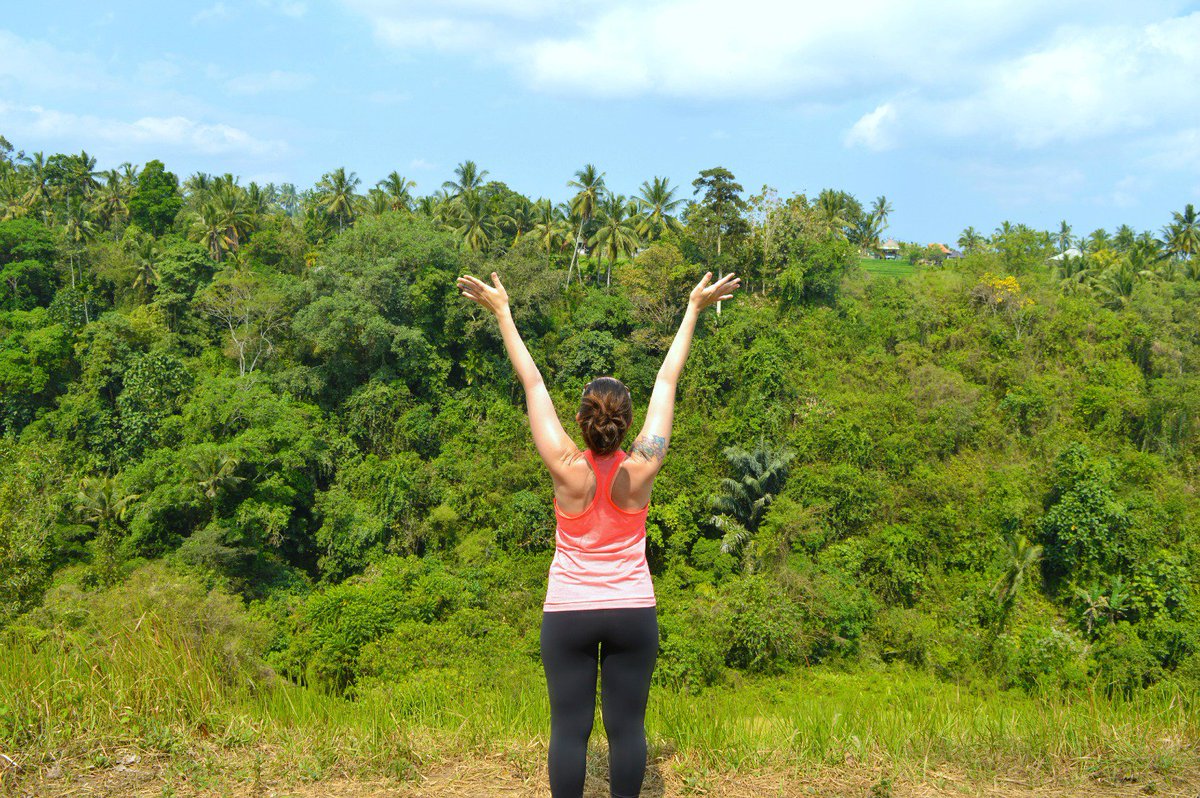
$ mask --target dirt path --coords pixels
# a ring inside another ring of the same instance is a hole
[[[82,798],[92,796],[274,798],[461,798],[483,796],[549,798],[545,767],[529,768],[506,756],[479,756],[432,763],[422,768],[419,777],[407,781],[400,779],[332,777],[313,782],[296,778],[256,777],[246,763],[220,766],[220,774],[181,773],[177,762],[142,758],[135,752],[117,753],[115,766],[72,772],[61,766],[40,769],[15,782],[11,768],[0,780],[0,794],[25,798]],[[652,762],[641,795],[647,798],[702,796],[706,798],[844,798],[927,798],[977,796],[1001,798],[1103,798],[1159,796],[1166,798],[1200,798],[1200,764],[1186,775],[1176,775],[1170,782],[1152,773],[1105,780],[1086,778],[1044,780],[1014,775],[976,781],[947,768],[927,771],[924,778],[889,777],[882,769],[864,765],[832,768],[816,773],[699,774],[671,759]],[[602,758],[590,756],[585,798],[608,798],[606,767]]]

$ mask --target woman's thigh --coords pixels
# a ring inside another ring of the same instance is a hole
[[[602,709],[606,728],[626,718],[635,720],[640,724],[645,712],[651,677],[656,664],[659,642],[656,607],[616,609],[608,620],[600,648],[600,672]]]
[[[600,637],[599,619],[594,613],[589,615],[579,611],[543,612],[540,642],[541,655],[547,682],[552,718],[563,717],[565,713],[582,716],[585,711],[589,721],[594,711]]]

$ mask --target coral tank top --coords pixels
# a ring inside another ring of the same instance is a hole
[[[557,521],[555,553],[549,569],[548,586],[543,611],[558,611],[657,606],[645,552],[647,506],[635,511],[624,510],[614,504],[609,493],[612,478],[627,454],[620,450],[597,458],[589,448],[584,453],[597,477],[596,493],[591,503],[581,514],[569,515],[561,511],[555,499],[554,506]]]

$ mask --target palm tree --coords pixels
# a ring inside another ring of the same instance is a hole
[[[159,281],[160,277],[157,267],[157,262],[161,254],[154,238],[149,235],[139,237],[132,249],[132,254],[135,268],[132,286],[142,292],[143,302]]]
[[[352,223],[354,219],[357,195],[354,191],[361,181],[353,171],[347,174],[344,167],[339,167],[331,172],[324,174],[317,187],[319,205],[326,214],[337,220],[339,233],[343,231],[345,223]]]
[[[299,208],[299,198],[294,184],[290,183],[284,183],[280,186],[277,203],[284,211],[289,216],[294,216]]]
[[[963,230],[956,242],[965,254],[973,254],[982,249],[984,239],[972,225]]]
[[[507,214],[501,216],[498,221],[509,225],[514,231],[513,246],[517,245],[524,234],[532,231],[537,223],[537,213],[534,205],[522,197]]]
[[[991,589],[991,593],[1000,601],[1001,611],[998,621],[998,628],[1003,629],[1006,624],[1020,587],[1035,571],[1036,567],[1041,560],[1043,549],[1042,545],[1034,545],[1022,534],[1010,534],[1005,536],[1005,570]]]
[[[232,251],[238,251],[241,243],[255,227],[254,213],[247,200],[247,192],[232,183],[223,181],[214,193],[215,204],[220,213],[225,231],[224,235]]]
[[[482,251],[487,249],[498,232],[495,221],[491,215],[488,203],[481,193],[472,191],[458,196],[456,203],[458,215],[458,223],[453,230],[460,238],[465,246],[472,251]]]
[[[1060,254],[1064,253],[1071,245],[1073,241],[1071,233],[1072,227],[1063,219],[1060,224],[1060,228],[1058,232],[1054,237],[1058,244]]]
[[[849,230],[848,240],[863,250],[873,251],[878,249],[882,230],[881,218],[876,214],[864,214],[859,217],[856,224]]]
[[[640,243],[635,220],[630,212],[631,206],[623,195],[609,194],[602,203],[599,216],[601,222],[600,226],[589,242],[589,246],[595,247],[597,251],[608,256],[609,261],[606,279],[606,287],[611,286],[611,273],[613,264],[618,257],[624,255],[631,258]]]
[[[1163,237],[1168,253],[1182,260],[1190,260],[1200,253],[1200,221],[1193,205],[1188,202],[1183,212],[1173,212],[1173,223],[1163,230]]]
[[[189,239],[205,245],[216,262],[220,263],[224,252],[228,247],[224,217],[218,205],[212,199],[206,199],[191,215],[191,223],[189,227]]]
[[[1116,251],[1123,253],[1133,246],[1136,240],[1136,235],[1133,229],[1127,224],[1123,224],[1118,229],[1113,239],[1113,245]]]
[[[604,173],[600,173],[593,164],[586,164],[583,169],[576,171],[574,180],[568,182],[568,187],[579,189],[571,203],[571,212],[577,215],[580,224],[575,234],[571,263],[569,267],[566,282],[569,284],[571,274],[577,260],[578,248],[581,241],[583,227],[592,216],[605,190]]]
[[[83,479],[75,498],[75,508],[81,521],[95,527],[97,552],[96,565],[101,583],[105,585],[112,584],[116,578],[116,552],[120,525],[124,520],[131,505],[140,495],[125,492],[113,476],[103,477],[87,477]]]
[[[1102,275],[1098,287],[1103,295],[1107,298],[1107,305],[1116,309],[1123,307],[1131,297],[1139,275],[1138,271],[1128,257],[1115,266],[1111,268]]]
[[[193,480],[204,496],[211,501],[215,500],[222,488],[233,485],[244,479],[235,473],[239,463],[238,458],[224,451],[219,452],[212,449],[206,449],[197,453],[193,459],[189,461],[189,469]]]
[[[376,216],[380,216],[392,210],[390,199],[386,193],[381,189],[377,187],[373,187],[367,191],[366,202],[366,211],[369,215]]]
[[[104,173],[105,183],[99,190],[95,206],[97,216],[105,230],[111,230],[116,223],[126,221],[129,216],[129,210],[128,203],[131,192],[129,187],[116,169],[111,169]]]
[[[471,160],[466,160],[458,165],[454,171],[458,179],[454,181],[447,181],[443,183],[443,189],[450,193],[452,199],[462,195],[472,193],[483,186],[483,179],[490,173],[486,170],[479,170],[475,162]]]
[[[27,189],[22,201],[29,213],[34,213],[40,211],[44,222],[49,212],[50,204],[50,191],[49,176],[46,170],[46,160],[43,152],[36,152],[29,156],[22,157],[28,167],[25,174]]]
[[[756,532],[770,504],[786,482],[790,462],[796,453],[788,450],[778,451],[768,448],[762,439],[752,452],[734,446],[726,447],[723,452],[735,476],[721,479],[722,492],[709,498],[713,512],[710,522],[724,533],[721,551],[737,555],[743,552]],[[754,570],[755,564],[753,557],[744,557],[743,564],[747,570]]]
[[[650,240],[656,240],[667,230],[676,231],[682,229],[682,225],[673,214],[685,200],[674,198],[675,188],[670,187],[668,178],[662,178],[655,176],[652,183],[645,180],[640,189],[640,195],[636,199],[642,214],[641,221],[638,227],[638,234]]]
[[[552,250],[570,234],[570,228],[567,224],[562,206],[556,206],[547,199],[539,199],[534,205],[534,223],[532,231],[541,245],[545,248],[548,264],[550,261]]]
[[[880,195],[874,201],[871,214],[879,218],[882,228],[886,229],[889,216],[894,209],[892,205],[888,200],[885,195]]]
[[[416,186],[415,182],[400,175],[397,171],[393,171],[376,185],[384,191],[388,199],[390,209],[397,211],[402,210],[407,211],[411,209],[412,201],[410,190]]]

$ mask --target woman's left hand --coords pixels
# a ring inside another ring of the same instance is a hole
[[[498,314],[508,306],[508,296],[496,272],[491,272],[493,287],[470,275],[459,276],[456,281],[461,294],[488,309],[494,314]]]

